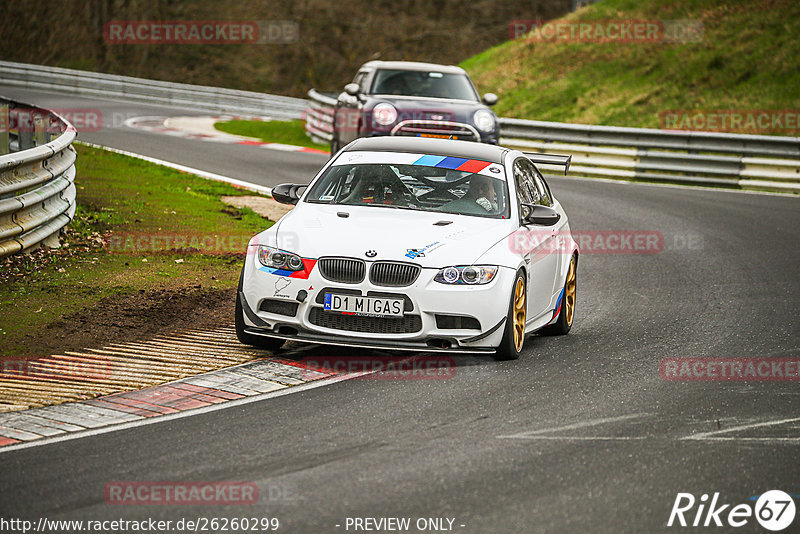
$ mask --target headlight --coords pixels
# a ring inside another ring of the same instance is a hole
[[[258,257],[261,264],[265,266],[277,269],[292,271],[300,271],[304,269],[304,265],[301,257],[295,254],[270,247],[261,245],[258,250]]]
[[[457,284],[480,285],[487,284],[493,280],[498,270],[498,266],[452,266],[441,269],[433,279],[437,282],[447,284]]]
[[[495,120],[493,114],[489,111],[485,109],[480,109],[474,113],[473,119],[476,127],[480,130],[484,132],[492,132],[495,128]]]
[[[373,117],[375,122],[380,125],[387,126],[393,124],[397,119],[398,114],[395,107],[388,103],[378,103],[373,109]]]

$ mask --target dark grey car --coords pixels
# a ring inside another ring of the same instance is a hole
[[[458,67],[416,62],[388,61],[370,61],[360,68],[352,83],[346,85],[336,104],[331,152],[335,154],[339,149],[356,138],[387,135],[449,138],[497,144],[499,139],[499,128],[497,117],[488,107],[497,103],[497,96],[489,92],[481,99],[466,71]]]

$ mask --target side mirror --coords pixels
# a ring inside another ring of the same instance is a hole
[[[272,188],[272,196],[277,202],[285,204],[296,205],[302,193],[300,190],[308,186],[304,184],[291,184],[287,183],[278,185]]]
[[[523,221],[526,223],[545,226],[554,226],[560,219],[560,215],[554,208],[541,205],[523,204]]]
[[[348,95],[353,96],[358,96],[360,92],[360,87],[358,84],[354,83],[350,83],[344,86],[344,90]]]
[[[492,93],[485,93],[482,98],[483,103],[488,106],[494,106],[498,101],[498,97],[496,94]]]

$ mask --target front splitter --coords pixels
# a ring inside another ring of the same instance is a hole
[[[394,340],[385,342],[372,340],[366,341],[351,337],[326,334],[322,335],[306,332],[290,335],[280,334],[273,331],[251,327],[246,327],[245,332],[252,335],[308,343],[371,349],[423,352],[450,353],[494,354],[496,349],[485,347],[477,347],[473,348],[460,346],[454,347],[440,347],[432,346],[422,343]]]

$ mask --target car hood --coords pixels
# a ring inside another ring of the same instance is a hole
[[[343,256],[375,261],[386,260],[413,262],[425,267],[439,268],[450,265],[469,265],[514,230],[512,221],[508,220],[380,207],[339,206],[302,203],[281,219],[278,225],[266,232],[274,232],[275,242],[279,248],[313,259],[328,256]],[[375,257],[366,256],[367,251],[375,251]],[[274,241],[264,236],[263,243]],[[348,213],[346,218],[338,213]],[[448,220],[450,224],[440,224]]]
[[[481,103],[461,100],[433,99],[418,97],[380,95],[374,97],[377,102],[389,102],[398,110],[398,121],[407,120],[435,120],[468,123],[473,124],[473,114],[479,109],[490,109]]]

